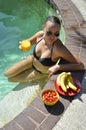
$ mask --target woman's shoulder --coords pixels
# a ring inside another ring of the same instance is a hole
[[[42,31],[37,32],[36,35],[38,37],[42,37],[44,35],[44,31],[40,30]]]
[[[64,45],[60,39],[57,39],[56,43],[55,41],[55,45],[58,49],[60,46],[60,49],[63,45],[64,48]]]
[[[63,52],[64,51],[66,51],[66,47],[59,38],[55,43],[55,47],[54,48],[56,53],[60,53],[59,54]]]
[[[31,37],[30,36],[29,40],[32,44],[37,43],[38,39],[41,39],[39,38],[43,37],[44,33],[43,31],[40,31],[36,33]]]

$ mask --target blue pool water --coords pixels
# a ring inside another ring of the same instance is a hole
[[[4,0],[6,1],[0,0],[0,100],[4,98],[4,96],[8,94],[13,88],[15,88],[18,83],[14,83],[8,82],[7,77],[4,76],[4,71],[10,66],[14,64],[20,60],[23,54],[22,53],[18,48],[18,45],[19,41],[27,38],[31,36],[36,32],[40,30],[41,28],[42,23],[43,23],[47,16],[54,15],[58,16],[57,15],[56,12],[43,0]],[[60,37],[63,42],[64,40],[64,29],[62,28]],[[26,54],[27,55],[31,53],[33,48]]]

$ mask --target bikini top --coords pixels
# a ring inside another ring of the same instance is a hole
[[[53,48],[54,44],[53,43],[51,50],[51,56],[50,58],[41,58],[36,55],[36,46],[34,47],[33,54],[36,59],[40,61],[39,62],[45,66],[52,66],[56,64],[57,62],[52,61],[52,58],[51,60],[52,56]],[[37,44],[42,40],[42,38],[40,41],[39,40]]]

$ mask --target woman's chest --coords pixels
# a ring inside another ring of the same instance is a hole
[[[42,57],[40,58],[47,57],[45,58],[50,57],[51,57],[51,48],[49,48],[45,45],[40,44],[42,45],[37,45],[36,48],[36,52],[37,56]]]

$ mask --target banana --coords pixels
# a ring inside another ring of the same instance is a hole
[[[76,91],[77,91],[77,87],[73,84],[70,82],[68,82],[69,87],[73,90]]]
[[[61,87],[64,92],[67,92],[67,86],[66,88],[67,81],[66,83],[68,74],[67,73],[61,76]]]
[[[66,87],[68,90],[70,88],[67,82]]]
[[[69,87],[70,88],[75,91],[77,91],[77,87],[75,86],[71,75],[68,75],[67,79],[67,83]]]
[[[63,73],[59,74],[56,80],[56,81],[59,87],[60,85],[61,87],[61,79],[62,75],[66,74],[66,72],[61,72]]]
[[[74,83],[73,79],[70,73],[68,76],[68,81],[70,81],[73,85]]]
[[[77,91],[77,87],[75,85],[72,77],[70,72],[66,73],[67,72],[63,72],[60,74],[59,75],[56,80],[57,83],[61,88],[64,92],[68,92],[66,91],[70,88],[75,91]]]

